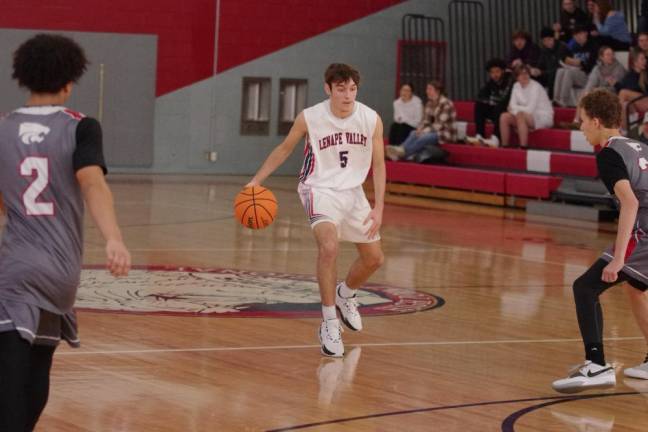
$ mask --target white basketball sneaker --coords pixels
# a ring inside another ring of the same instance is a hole
[[[318,334],[321,346],[321,353],[326,356],[333,357],[342,357],[344,354],[344,347],[341,336],[342,330],[338,319],[329,319],[327,320],[322,320]]]
[[[336,299],[335,301],[336,307],[340,314],[343,323],[350,329],[354,331],[362,331],[362,323],[361,316],[358,310],[358,305],[357,298],[355,294],[351,297],[345,298],[340,295],[340,283],[336,288]]]
[[[612,387],[616,385],[615,369],[609,364],[602,366],[588,360],[583,364],[578,366],[571,371],[569,376],[563,379],[554,381],[552,385],[553,389],[562,393],[575,393],[586,390],[593,389],[599,389]]]
[[[625,369],[624,374],[626,377],[642,379],[648,380],[648,354],[643,363],[637,366]]]

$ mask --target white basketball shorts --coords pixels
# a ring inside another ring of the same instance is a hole
[[[345,190],[334,190],[326,188],[313,187],[300,183],[298,189],[300,199],[309,218],[311,229],[320,223],[327,222],[333,223],[337,228],[338,236],[340,240],[356,243],[370,243],[380,240],[379,234],[372,238],[368,237],[366,233],[371,226],[371,221],[364,223],[372,209],[364,193],[362,186]]]

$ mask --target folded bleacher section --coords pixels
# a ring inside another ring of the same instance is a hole
[[[446,199],[510,207],[526,208],[528,213],[588,220],[609,220],[616,216],[615,204],[598,178],[594,151],[580,131],[561,129],[540,129],[529,134],[529,149],[477,147],[465,144],[441,144],[442,148],[448,152],[447,165],[427,165],[403,161],[387,161],[387,201],[404,204],[421,205],[421,197]],[[473,101],[458,101],[454,103],[457,111],[459,136],[474,135]],[[571,121],[574,116],[574,109],[556,108],[554,124]],[[492,125],[488,125],[487,136],[492,132]]]

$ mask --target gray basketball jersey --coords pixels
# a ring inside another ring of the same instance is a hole
[[[68,313],[72,308],[80,278],[82,252],[83,201],[73,164],[73,156],[76,146],[76,128],[83,115],[58,106],[20,108],[0,120],[0,192],[3,197],[7,215],[7,222],[0,246],[0,299],[24,302],[58,314]]]
[[[635,279],[648,285],[648,234],[648,186],[648,146],[630,139],[621,137],[611,137],[606,146],[620,155],[626,169],[630,185],[639,203],[639,207],[633,231],[625,253],[623,272]],[[602,255],[603,260],[609,261],[614,258],[615,246],[611,245]]]
[[[620,155],[626,167],[631,187],[635,194],[639,202],[639,206],[643,208],[648,208],[648,147],[640,142],[626,138],[618,137],[612,137],[609,142],[608,147]]]

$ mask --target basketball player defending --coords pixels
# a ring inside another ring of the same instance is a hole
[[[50,371],[54,350],[62,338],[72,346],[79,346],[73,305],[79,283],[82,259],[84,200],[97,227],[105,239],[109,270],[114,276],[126,275],[130,266],[130,256],[123,242],[116,220],[111,193],[104,179],[105,165],[103,156],[101,128],[97,121],[62,107],[71,94],[72,86],[84,73],[87,62],[83,51],[74,41],[62,36],[40,34],[28,40],[18,48],[13,57],[13,76],[20,86],[31,91],[26,104],[0,120],[0,194],[4,203],[7,221],[0,249],[0,393],[0,430],[4,432],[19,432],[32,431],[48,399]]]
[[[317,275],[322,303],[323,318],[319,332],[322,355],[340,357],[344,354],[340,323],[337,317],[336,307],[345,326],[355,331],[363,329],[355,293],[382,264],[384,259],[379,234],[384,204],[385,174],[382,121],[376,112],[356,100],[360,77],[358,71],[345,64],[330,64],[325,73],[325,90],[329,99],[305,110],[298,115],[287,137],[269,156],[247,187],[259,185],[286,160],[302,137],[306,136],[305,156],[298,191],[312,228],[318,246]],[[359,255],[351,267],[345,281],[337,284],[336,260],[339,240],[350,241],[356,245]],[[361,188],[371,167],[375,190],[375,207],[371,208]]]
[[[648,184],[648,145],[620,136],[622,109],[617,96],[605,90],[596,90],[585,96],[580,103],[581,129],[591,146],[601,145],[602,149],[596,157],[600,177],[610,192],[616,195],[620,203],[620,213],[616,241],[613,247],[609,249],[581,276],[574,283],[573,288],[578,321],[585,349],[585,362],[566,378],[553,382],[553,388],[559,392],[572,393],[588,389],[612,387],[616,384],[615,369],[605,359],[602,339],[603,317],[598,296],[611,287],[626,281],[630,285],[626,288],[636,320],[648,342],[648,300],[645,292],[648,287]],[[628,377],[648,379],[648,359],[636,367],[627,369],[623,372]]]

